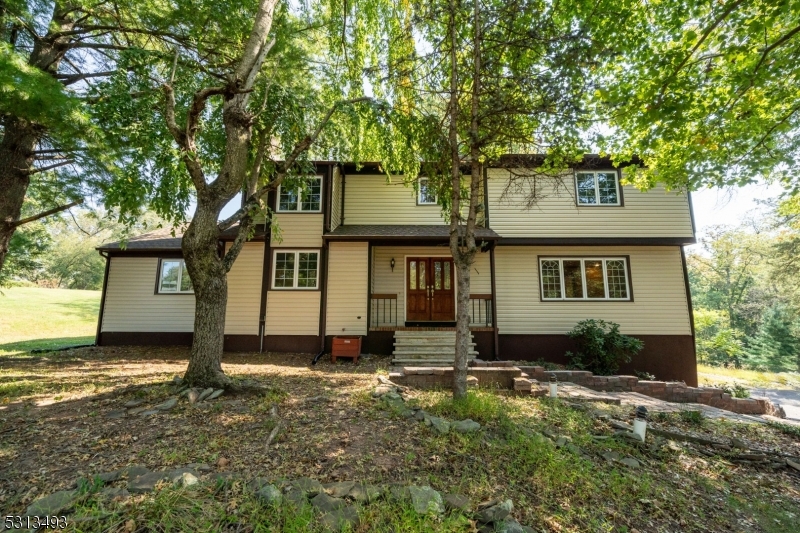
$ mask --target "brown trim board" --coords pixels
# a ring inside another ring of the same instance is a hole
[[[101,297],[95,341],[95,345],[101,345],[102,324],[103,320],[109,274],[111,258],[107,255],[101,254],[105,259],[105,266]]]
[[[688,269],[684,247],[681,247],[681,257],[684,281],[690,325],[695,357],[695,365],[696,363],[696,340],[695,323],[693,313],[693,304],[691,294],[690,279],[689,281]]]

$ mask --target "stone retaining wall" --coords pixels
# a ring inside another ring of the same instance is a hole
[[[595,376],[589,371],[548,371],[542,366],[520,366],[519,368],[531,379],[547,383],[554,373],[560,382],[571,382],[597,391],[610,392],[635,392],[666,401],[678,403],[698,403],[742,414],[758,415],[763,414],[778,415],[778,410],[769,400],[761,398],[734,398],[720,389],[711,387],[690,387],[681,382],[672,382],[640,380],[635,376]]]
[[[391,373],[389,377],[391,381],[400,385],[423,389],[430,389],[441,388],[448,389],[452,387],[454,369],[451,367],[404,367],[401,372]],[[468,367],[468,386],[477,386],[510,389],[514,389],[514,379],[522,376],[522,370],[509,362],[493,362],[488,364],[483,362],[480,367],[476,365]]]

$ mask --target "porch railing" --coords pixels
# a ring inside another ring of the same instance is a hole
[[[397,294],[371,294],[371,307],[370,326],[380,327],[393,326],[398,326],[398,317]]]
[[[492,308],[492,294],[470,294],[470,325],[477,326],[491,327],[493,325]]]

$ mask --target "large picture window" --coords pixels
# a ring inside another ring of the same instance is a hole
[[[613,206],[617,206],[621,205],[618,179],[618,173],[615,171],[602,171],[598,172],[576,172],[576,184],[577,202],[579,206],[606,205]]]
[[[273,282],[271,286],[275,289],[316,289],[318,285],[318,269],[319,253],[315,251],[276,251],[274,255]]]
[[[304,178],[302,186],[293,189],[287,188],[282,185],[278,186],[278,212],[320,212],[322,199],[322,176],[314,176],[312,177]]]
[[[628,266],[626,258],[539,258],[541,292],[543,300],[631,300],[628,273]]]
[[[418,186],[417,201],[418,205],[436,205],[438,199],[436,193],[430,185],[429,178],[425,177],[418,178]]]
[[[158,293],[162,293],[166,294],[173,293],[193,293],[193,287],[184,260],[180,259],[162,259],[160,263],[158,287]]]

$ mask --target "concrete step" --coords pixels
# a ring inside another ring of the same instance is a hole
[[[447,344],[432,344],[421,344],[417,343],[413,344],[399,343],[394,344],[396,351],[397,349],[416,350],[444,350],[455,351],[455,346],[453,343]],[[468,343],[469,348],[474,348],[476,345],[476,343]]]
[[[392,365],[398,366],[421,367],[437,366],[438,367],[452,367],[454,363],[454,359],[436,359],[426,360],[421,365],[419,360],[409,359],[396,359],[392,360]]]
[[[455,338],[394,338],[394,344],[444,344],[455,345]],[[474,336],[469,339],[474,341]]]
[[[427,349],[417,348],[397,347],[393,352],[394,355],[401,354],[415,355],[428,354],[440,354],[444,356],[454,356],[456,352],[452,347],[445,349],[433,349],[429,347]],[[468,351],[469,354],[477,354],[477,351],[473,345]]]

